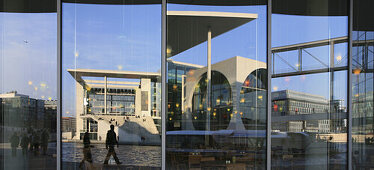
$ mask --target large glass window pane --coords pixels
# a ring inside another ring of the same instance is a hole
[[[347,53],[348,43],[348,20],[346,8],[348,2],[342,1],[331,3],[324,1],[300,1],[296,11],[295,4],[286,2],[273,4],[272,25],[272,60],[273,64],[272,73],[272,113],[271,126],[272,130],[271,137],[271,163],[272,169],[346,169],[347,161],[347,83],[348,69],[347,65],[348,57]]]
[[[34,1],[29,1],[30,5],[26,5],[19,1],[1,1],[0,4],[0,107],[0,169],[56,169],[56,139],[57,91],[57,24],[56,6],[50,6],[48,2],[44,6]]]
[[[211,6],[193,1],[184,1],[179,4],[169,1],[167,8],[167,75],[166,150],[166,169],[265,169],[266,159],[266,95],[267,91],[266,48],[266,4],[262,1],[252,1],[247,3],[211,1],[211,4],[219,4],[223,6]]]
[[[373,133],[374,125],[374,121],[373,117],[374,111],[373,109],[374,105],[373,95],[374,91],[373,86],[374,81],[373,77],[374,61],[374,33],[373,18],[374,14],[372,8],[374,6],[374,2],[370,1],[364,1],[354,0],[354,7],[353,25],[352,40],[352,86],[352,139],[353,143],[352,152],[352,163],[353,169],[359,169],[361,170],[374,168],[374,137]]]
[[[161,165],[161,85],[161,4],[141,5],[134,1],[113,1],[111,4],[62,3],[62,36],[63,40],[62,47],[63,58],[62,83],[63,102],[62,109],[62,151],[63,169],[78,169],[78,167],[111,169],[113,164],[122,164],[117,168],[126,168],[131,167],[136,169],[149,167],[159,169]]]

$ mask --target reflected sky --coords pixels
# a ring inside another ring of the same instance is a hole
[[[117,70],[138,71],[159,72],[161,63],[161,5],[95,5],[63,3],[63,92],[64,104],[63,113],[74,113],[75,89],[73,85],[75,81],[65,70],[71,68],[83,68]],[[1,94],[15,89],[20,93],[29,95],[34,98],[49,98],[56,99],[56,53],[57,29],[56,14],[22,14],[0,13],[1,53],[2,58],[1,63],[2,68],[1,81]],[[212,63],[236,56],[241,56],[266,62],[266,6],[228,7],[176,5],[171,3],[168,7],[169,10],[189,10],[258,13],[258,19],[213,39],[212,44]],[[275,14],[272,19],[272,43],[273,47],[304,42],[343,36],[347,35],[347,17],[319,17],[291,16]],[[327,76],[315,75],[305,79],[294,77],[288,82],[282,79],[273,81],[273,85],[279,90],[284,89],[291,89],[299,83],[304,81],[311,88],[299,87],[293,90],[312,93],[328,97],[328,85],[316,87],[316,83],[328,84]],[[206,42],[172,58],[175,60],[204,65],[206,64]],[[326,49],[314,51],[314,54],[319,56],[326,55]],[[337,79],[337,84],[344,84],[344,80]],[[346,53],[344,46],[338,55]]]
[[[6,13],[0,13],[0,54],[1,58],[0,62],[1,72],[0,76],[1,80],[0,87],[0,93],[4,93],[15,90],[19,93],[28,95],[33,98],[44,99],[56,99],[57,79],[57,56],[57,24],[56,19],[57,15],[53,13],[40,14],[38,13],[28,14]]]

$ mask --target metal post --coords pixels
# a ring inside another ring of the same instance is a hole
[[[105,109],[104,107],[104,113],[107,114],[107,76],[104,76],[104,105]]]
[[[348,163],[347,164],[348,170],[352,170],[353,163],[352,162],[352,41],[353,21],[353,0],[349,0],[348,5],[349,10],[348,17],[348,58],[347,85],[347,108],[348,126],[347,143],[348,141],[347,147],[348,145],[347,152],[347,159]]]
[[[86,119],[86,132],[90,132],[90,126],[89,125],[90,121],[89,120],[91,119],[87,118]]]
[[[266,168],[267,170],[271,170],[271,114],[272,110],[271,91],[271,80],[272,76],[271,72],[273,71],[269,70],[272,68],[272,60],[271,39],[271,30],[272,4],[272,0],[268,0],[267,3],[267,27],[266,25],[267,33],[267,41],[266,45],[267,51],[267,78],[268,82],[267,87],[267,100],[266,111],[267,116],[266,131]]]
[[[166,78],[167,74],[166,69],[167,58],[166,55],[166,48],[167,26],[167,19],[166,15],[167,11],[167,2],[166,0],[162,0],[161,23],[161,127],[162,131],[161,140],[161,162],[162,170],[166,170],[166,107],[166,99],[167,101],[166,94]]]
[[[332,114],[335,114],[334,109],[334,43],[335,45],[334,41],[331,41],[330,44],[330,53],[329,57],[330,61],[329,69],[330,71],[330,98],[329,96],[330,103],[329,101],[330,106],[330,110],[328,116],[328,120],[330,120],[330,128],[331,130],[332,123],[331,118],[332,120]],[[330,162],[330,149],[331,145],[329,139],[327,142],[327,169],[329,169],[330,165],[329,160]]]
[[[211,29],[209,26],[207,34],[207,94],[206,98],[207,106],[207,115],[206,119],[207,119],[206,127],[206,131],[210,131],[210,121],[211,103]],[[209,144],[209,137],[210,136],[206,137],[206,146],[210,145]]]
[[[272,65],[271,72],[268,74],[275,74],[275,63],[274,65],[275,61],[275,55],[276,57],[275,53],[271,53],[272,59]],[[270,69],[269,68],[269,70],[270,70]]]
[[[302,71],[302,50],[300,47],[298,50],[298,71]]]
[[[56,169],[58,170],[62,169],[62,153],[61,132],[61,127],[62,107],[62,56],[62,4],[61,0],[57,0],[57,116],[56,127],[57,125],[56,131],[57,129],[56,136],[57,144],[56,148],[57,160],[57,165]]]
[[[330,72],[330,115],[329,119],[331,119],[331,114],[334,113],[334,108],[333,104],[334,96],[334,46],[335,44],[333,40],[330,44],[330,64],[329,68]]]

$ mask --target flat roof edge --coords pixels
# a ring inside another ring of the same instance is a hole
[[[243,18],[254,19],[258,18],[258,14],[250,13],[242,13],[224,12],[205,11],[167,11],[167,15],[170,16],[181,16],[200,17],[224,17],[239,18]]]

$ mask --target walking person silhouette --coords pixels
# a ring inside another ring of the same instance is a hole
[[[48,154],[47,153],[49,138],[49,134],[47,130],[48,129],[44,129],[41,136],[41,146],[43,154],[44,155]]]
[[[90,132],[86,131],[83,138],[83,145],[84,143],[83,154],[84,158],[83,159],[80,163],[79,168],[81,168],[82,169],[84,162],[87,161],[91,163],[93,162],[92,159],[91,148],[90,150],[91,146],[89,133]]]
[[[22,148],[22,152],[24,156],[26,156],[28,152],[28,148],[30,141],[30,140],[26,133],[24,134],[23,135],[23,136],[21,140],[20,145]]]
[[[117,149],[118,147],[118,143],[116,133],[114,131],[114,125],[110,125],[110,129],[107,133],[106,140],[106,149],[108,149],[108,152],[104,162],[104,164],[108,164],[109,159],[112,154],[117,164],[122,164],[119,160],[114,149],[114,145],[117,145]]]
[[[17,132],[14,132],[10,139],[12,154],[13,157],[16,157],[17,149],[17,148],[19,145],[19,138],[17,134]]]

